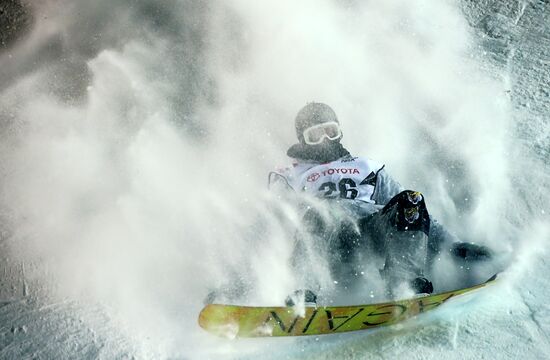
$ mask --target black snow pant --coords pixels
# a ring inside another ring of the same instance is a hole
[[[423,195],[417,192],[406,190],[393,197],[382,209],[373,213],[363,211],[364,203],[343,200],[330,204],[322,211],[311,207],[303,216],[304,231],[298,233],[292,261],[294,265],[307,263],[304,258],[309,258],[310,266],[296,266],[296,270],[305,274],[311,281],[316,262],[313,258],[327,257],[332,277],[342,283],[358,274],[367,263],[375,258],[384,260],[380,272],[390,290],[404,282],[409,282],[415,278],[423,275],[427,265],[428,239],[430,220]],[[303,240],[309,236],[309,245]],[[306,284],[310,281],[303,285],[310,288],[316,287]]]
[[[371,250],[384,258],[384,266],[380,271],[382,276],[391,288],[399,285],[403,282],[409,282],[418,277],[423,276],[427,266],[428,254],[428,239],[430,227],[430,218],[426,206],[423,195],[418,192],[406,190],[393,197],[387,205],[380,211],[363,220],[361,224],[362,234],[368,238]]]

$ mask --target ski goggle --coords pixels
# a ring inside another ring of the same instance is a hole
[[[314,145],[322,143],[325,138],[331,140],[335,140],[341,137],[342,133],[338,123],[336,122],[328,122],[316,125],[315,125],[306,129],[303,133],[304,139],[306,144],[310,145]]]

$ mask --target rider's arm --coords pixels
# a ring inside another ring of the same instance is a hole
[[[376,204],[383,205],[387,204],[394,196],[405,190],[403,186],[393,178],[389,174],[383,166],[377,174],[377,178],[375,191],[373,195],[373,200],[375,200]],[[453,244],[460,243],[460,241],[455,235],[451,233],[432,216],[430,216],[430,224],[429,241],[428,245],[432,254],[438,254],[442,249],[451,248]]]
[[[383,166],[376,174],[376,183],[374,192],[372,198],[376,204],[381,205],[385,205],[396,195],[405,190],[401,184],[391,177]]]

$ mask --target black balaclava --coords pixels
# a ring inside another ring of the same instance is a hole
[[[326,138],[321,144],[311,145],[305,143],[303,131],[312,126],[328,122],[339,122],[335,113],[327,104],[312,102],[303,107],[298,113],[295,120],[296,133],[299,141],[299,143],[292,145],[287,152],[287,156],[300,160],[304,160],[315,161],[323,163],[334,161],[345,156],[351,155],[340,143],[341,137],[335,140],[330,140]]]

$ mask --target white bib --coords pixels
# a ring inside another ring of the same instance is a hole
[[[293,168],[289,168],[280,173],[287,179],[288,184],[296,191],[304,191],[318,197],[330,198],[353,199],[367,202],[374,203],[372,197],[375,189],[377,174],[384,166],[369,159],[361,158],[346,158],[323,164],[311,163],[296,163]]]

